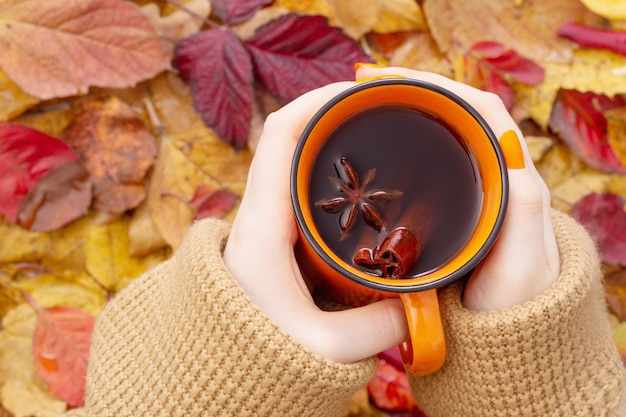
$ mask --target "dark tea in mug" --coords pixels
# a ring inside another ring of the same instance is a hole
[[[476,227],[482,206],[483,192],[479,174],[474,156],[451,126],[421,111],[404,106],[388,105],[369,109],[349,118],[331,132],[319,150],[312,167],[309,198],[313,220],[323,240],[340,258],[365,272],[382,276],[381,266],[358,261],[358,255],[369,249],[373,255],[390,232],[398,227],[407,227],[417,232],[419,251],[415,264],[403,273],[408,277],[417,277],[439,268],[455,256],[467,243]]]

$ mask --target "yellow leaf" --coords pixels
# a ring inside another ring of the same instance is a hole
[[[153,3],[148,3],[142,7],[142,12],[148,17],[162,41],[164,47],[168,52],[172,53],[176,42],[197,33],[205,23],[187,11],[169,4],[161,10],[157,4]],[[182,5],[190,11],[202,17],[208,17],[211,11],[211,4],[209,0],[179,0]]]
[[[395,50],[389,61],[389,66],[399,66],[437,73],[448,77],[452,77],[452,66],[446,57],[442,55],[432,37],[427,31],[423,33],[417,33],[413,34],[399,46]]]
[[[555,144],[551,138],[543,136],[526,136],[525,140],[528,146],[529,150],[532,160],[536,163],[541,160],[548,150],[554,146]]]
[[[626,106],[613,109],[602,112],[607,120],[607,140],[617,157],[623,165],[626,165]]]
[[[610,20],[626,20],[626,3],[622,0],[581,0],[582,3],[593,12],[597,14]]]
[[[75,114],[74,108],[70,102],[65,101],[47,105],[39,106],[35,111],[23,114],[12,121],[41,131],[55,137],[62,137],[62,133],[70,123]]]
[[[116,292],[122,289],[132,280],[148,269],[163,261],[167,258],[167,253],[163,251],[156,252],[142,258],[134,258],[129,255],[130,242],[128,234],[129,220],[126,216],[118,220],[107,224],[95,225],[91,228],[87,237],[85,249],[85,262],[87,271],[103,287],[112,292]]]
[[[335,19],[334,10],[330,3],[331,0],[275,0],[273,3],[274,6],[280,7],[288,10],[288,11],[302,15],[322,15],[328,18],[331,23],[334,23]]]
[[[5,72],[0,69],[0,121],[7,121],[19,115],[39,102],[39,99],[26,93],[19,88],[19,86],[9,79]]]
[[[272,6],[263,8],[258,11],[249,19],[243,22],[233,26],[231,28],[242,40],[246,40],[254,35],[257,29],[273,20],[290,12],[291,11],[283,7]]]
[[[97,317],[106,304],[107,300],[107,292],[101,287],[96,282],[93,278],[86,274],[67,270],[56,273],[45,273],[31,279],[22,279],[17,281],[13,284],[13,288],[28,292],[38,305],[44,308],[59,306],[69,306],[79,308]]]
[[[587,194],[595,192],[601,192],[605,190],[610,180],[610,175],[590,169],[586,169],[569,177],[557,186],[551,188],[551,192],[553,200],[553,206],[558,209],[565,212],[570,212],[575,203]]]
[[[619,175],[615,174],[610,176],[611,177],[607,186],[607,191],[608,191],[614,194],[621,195],[626,201],[626,175]]]
[[[52,396],[37,373],[33,359],[32,350],[32,338],[36,321],[36,313],[30,305],[23,303],[8,312],[2,321],[0,336],[0,401],[5,409],[12,413],[16,417],[25,417],[29,416],[44,417],[55,417],[66,410],[66,404]]]
[[[251,158],[249,150],[237,151],[227,144],[219,140],[213,131],[204,126],[197,126],[191,130],[174,135],[163,137],[161,146],[148,193],[148,202],[153,220],[164,239],[174,249],[178,247],[182,238],[195,216],[195,210],[189,205],[199,185],[206,187],[206,192],[215,191],[221,188],[226,188],[242,196]],[[235,215],[233,209],[231,216]]]
[[[198,113],[193,110],[191,88],[186,84],[176,75],[170,72],[167,72],[156,77],[149,82],[150,90],[152,92],[150,102],[154,107],[156,120],[152,123],[160,123],[163,130],[169,134],[174,134],[186,131],[196,126],[203,126],[204,124]]]
[[[129,226],[128,234],[130,239],[129,254],[132,256],[143,256],[166,246],[167,244],[159,232],[152,218],[147,200],[144,200],[133,213]]]
[[[626,322],[621,323],[613,329],[613,332],[620,355],[625,362],[626,360]]]
[[[424,30],[426,26],[421,9],[414,0],[353,0],[349,1],[339,0],[330,0],[336,19],[336,23],[343,28],[346,33],[358,40],[362,35],[371,31],[382,33],[388,33],[412,30]]]
[[[574,44],[558,36],[557,31],[564,24],[572,21],[600,26],[603,20],[589,12],[582,4],[576,1],[525,1],[519,6],[513,1],[471,0],[425,0],[423,4],[424,13],[433,37],[442,51],[454,62],[458,56],[469,50],[471,46],[480,41],[491,40],[496,41],[517,52],[523,56],[537,62],[556,62],[567,63],[571,62]]]
[[[544,129],[547,127],[553,104],[559,88],[582,90],[612,96],[626,91],[626,57],[609,51],[592,49],[580,49],[575,51],[574,57],[571,64],[550,62],[541,64],[545,69],[545,78],[542,84],[535,86],[529,86],[521,84],[515,85],[516,99],[519,105],[525,108],[536,123]]]

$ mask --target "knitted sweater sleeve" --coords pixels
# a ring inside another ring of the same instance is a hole
[[[373,376],[376,362],[372,359],[353,364],[340,364],[323,359],[306,350],[282,331],[251,303],[223,265],[221,254],[229,229],[226,224],[215,220],[202,220],[192,227],[183,243],[171,259],[143,275],[113,299],[98,319],[93,337],[87,380],[86,407],[69,415],[98,417],[153,416],[340,416],[349,398]]]
[[[448,351],[445,365],[439,372],[425,377],[411,378],[411,384],[417,401],[430,417],[539,416],[586,416],[626,416],[626,378],[623,364],[618,354],[612,334],[604,301],[599,265],[594,244],[581,226],[568,216],[554,212],[553,219],[561,260],[561,274],[554,286],[533,300],[520,306],[498,312],[482,313],[470,311],[462,307],[462,284],[455,284],[441,291],[440,298]]]

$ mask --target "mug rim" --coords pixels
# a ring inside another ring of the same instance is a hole
[[[508,201],[509,188],[508,173],[505,160],[497,138],[491,128],[486,121],[473,106],[456,94],[436,84],[421,80],[406,78],[385,77],[378,79],[364,81],[343,91],[335,96],[321,107],[308,122],[298,140],[292,161],[290,180],[290,187],[292,204],[298,226],[302,234],[315,253],[334,271],[350,280],[374,290],[392,293],[405,293],[428,290],[445,286],[470,273],[484,257],[494,244],[500,232],[505,217]],[[475,120],[488,138],[500,167],[501,197],[497,216],[492,229],[480,248],[464,265],[447,275],[433,281],[419,284],[407,285],[395,285],[369,280],[353,273],[335,262],[318,243],[304,219],[298,198],[298,168],[307,139],[316,125],[330,109],[346,98],[365,89],[398,84],[411,86],[429,90],[444,96],[457,104]]]

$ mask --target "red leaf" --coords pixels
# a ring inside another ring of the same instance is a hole
[[[604,49],[626,56],[626,32],[589,27],[569,22],[563,25],[558,31],[558,35],[565,37],[584,47]]]
[[[23,197],[51,170],[78,158],[72,149],[62,141],[39,131],[21,125],[6,123],[0,123],[0,212],[11,221],[16,222],[19,204]]]
[[[523,57],[513,50],[507,49],[500,43],[489,41],[475,43],[470,50],[477,58],[481,62],[491,70],[495,72],[508,74],[517,81],[530,85],[536,85],[542,82],[545,76],[545,69],[531,60]]]
[[[80,309],[68,307],[54,307],[47,309],[37,308],[38,312],[37,321],[33,342],[33,350],[35,357],[36,367],[39,374],[49,387],[52,394],[73,407],[83,406],[85,387],[85,381],[91,337],[95,321],[94,317]]]
[[[212,0],[213,11],[218,18],[227,23],[234,24],[244,21],[251,17],[257,10],[273,1],[274,0]]]
[[[253,92],[252,84],[253,78],[250,56],[239,40],[231,31],[223,29],[205,31],[181,41],[176,47],[174,65],[183,79],[191,85],[193,93],[193,105],[208,126],[212,127],[223,140],[238,148],[242,148],[248,139],[252,114]]]
[[[35,185],[31,190],[21,201],[19,206],[18,223],[27,228],[37,231],[49,231],[56,230],[87,213],[92,200],[92,182],[88,172],[79,160],[74,160],[52,170]]]
[[[388,362],[383,356],[379,355],[377,369],[374,377],[369,382],[367,387],[370,398],[375,405],[380,409],[390,412],[410,411],[419,412],[419,408],[412,394],[406,373],[403,368],[399,370],[395,365],[394,360]]]
[[[0,5],[0,63],[8,76],[26,92],[41,99],[47,99],[87,93],[90,86],[114,88],[127,88],[170,68],[169,59],[154,28],[136,3],[122,0],[48,0],[44,1],[4,0]]]
[[[191,205],[197,209],[195,220],[202,219],[208,217],[220,218],[227,214],[232,209],[239,198],[237,194],[225,189],[220,189],[216,191],[208,187],[199,186],[190,202]]]
[[[597,241],[599,246],[601,260],[606,263],[626,266],[626,213],[624,210],[624,199],[617,195],[610,193],[592,193],[579,200],[574,206],[572,212],[573,217],[581,223]]]
[[[272,93],[285,100],[291,100],[308,91],[336,81],[349,80],[354,78],[354,64],[358,62],[371,62],[371,58],[366,55],[355,41],[343,33],[340,29],[329,26],[326,18],[321,16],[301,16],[294,14],[287,14],[266,24],[257,30],[256,34],[244,43],[251,55],[257,75]]]
[[[559,93],[553,107],[549,122],[549,128],[555,133],[569,146],[573,153],[593,168],[607,172],[626,173],[626,167],[621,163],[607,140],[607,121],[602,111],[604,111],[626,105],[626,101],[619,96],[612,98],[605,95],[594,94],[590,92],[584,93],[574,90],[562,90]]]

